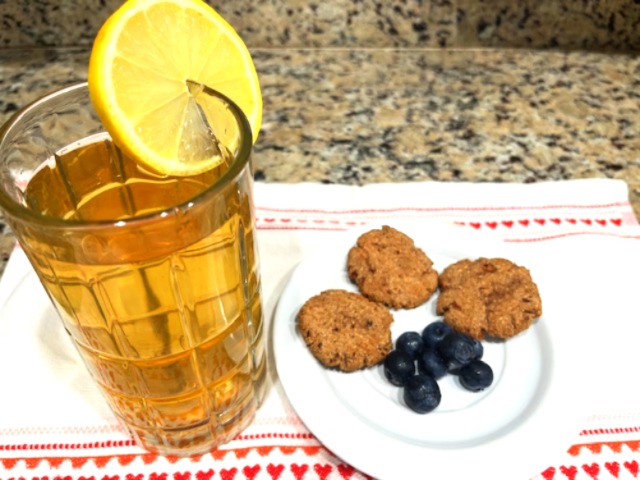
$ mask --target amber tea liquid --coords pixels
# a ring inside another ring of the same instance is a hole
[[[145,447],[154,451],[187,454],[200,453],[232,439],[250,422],[264,392],[265,356],[262,344],[263,321],[250,189],[250,172],[248,167],[212,195],[209,187],[228,171],[225,163],[213,171],[193,177],[163,177],[144,170],[114,147],[103,133],[63,150],[39,169],[25,188],[26,203],[32,209],[51,217],[91,224],[91,229],[66,227],[63,237],[54,227],[46,234],[31,235],[28,229],[20,232],[23,245],[90,371],[100,385],[112,409]]]

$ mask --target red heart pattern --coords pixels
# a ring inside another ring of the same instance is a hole
[[[555,217],[550,219],[540,218],[534,218],[533,220],[525,219],[521,219],[517,221],[517,224],[524,227],[529,227],[533,223],[541,226],[545,226],[549,222],[559,226],[564,222],[574,225],[579,221],[571,217],[563,219]],[[495,221],[476,222],[454,221],[455,224],[463,226],[467,225],[473,228],[478,229],[485,227],[492,229],[496,229],[499,225],[510,229],[514,227],[515,222],[511,220],[504,220],[499,222]],[[622,226],[622,218],[608,219],[586,219],[580,219],[580,223],[590,226],[597,224],[605,228],[609,223],[615,226]]]
[[[235,477],[238,471],[238,469],[234,467],[235,468],[229,469],[222,469],[220,472],[220,477],[221,475],[222,480],[234,480]]]
[[[603,471],[600,464],[594,462],[589,464],[584,464],[580,467],[592,480],[601,480],[600,476]],[[621,467],[620,463],[616,461],[604,462],[604,467],[609,474],[614,478],[620,478]],[[575,466],[566,466],[564,465],[559,467],[559,471],[565,476],[567,480],[576,480],[580,470]],[[640,470],[640,464],[635,460],[630,461],[626,461],[622,464],[629,473],[636,479]],[[557,471],[555,467],[550,467],[541,473],[544,480],[557,480],[556,475]]]
[[[210,469],[207,472],[199,471],[196,474],[196,480],[209,480],[213,477],[214,473],[214,470]]]
[[[560,225],[565,222],[569,224],[575,225],[579,222],[588,226],[592,226],[596,224],[602,227],[606,227],[609,224],[616,226],[622,226],[622,218],[613,218],[609,219],[599,218],[592,219],[588,218],[563,218],[555,217],[547,218],[537,217],[532,219],[522,219],[516,220],[518,224],[527,228],[532,222],[540,226],[544,226],[549,222],[555,225]],[[279,224],[289,224],[294,221],[299,224],[311,223],[317,225],[323,225],[338,226],[342,224],[348,227],[360,224],[361,225],[366,224],[366,221],[349,221],[334,219],[326,219],[318,218],[310,219],[298,218],[294,219],[287,217],[280,218],[270,217],[261,217],[257,219],[258,224],[262,223],[272,225]],[[479,230],[482,226],[494,229],[501,225],[507,228],[512,228],[515,224],[514,220],[503,220],[501,221],[492,220],[483,222],[473,221],[469,222],[461,221],[455,221],[454,223],[460,225],[468,225]]]
[[[628,462],[625,461],[623,465],[624,465],[627,470],[632,474],[634,478],[637,478],[638,473],[639,469],[639,465],[637,461],[633,460],[634,461]]]
[[[188,480],[192,478],[191,472],[174,472],[170,478],[168,473],[152,473],[148,475],[149,480]],[[279,480],[286,467],[282,464],[269,464],[266,469],[269,475],[272,480]],[[330,464],[314,464],[313,468],[320,479],[327,479],[334,469]],[[246,480],[254,480],[262,469],[261,465],[243,466],[242,473]],[[298,465],[294,463],[289,467],[297,480],[303,480],[305,475],[309,470],[309,464]],[[356,472],[355,468],[346,464],[337,464],[337,471],[344,480],[349,480]],[[236,467],[231,469],[223,469],[219,472],[222,480],[231,480],[237,478],[238,470]],[[214,471],[210,469],[206,471],[197,471],[194,477],[198,480],[209,480],[214,476]],[[127,474],[123,480],[140,480],[146,477],[144,474]],[[120,475],[102,475],[99,480],[121,480]],[[72,476],[55,476],[50,480],[73,480]],[[76,480],[96,480],[96,476],[80,476]],[[11,478],[8,480],[21,480],[21,478]],[[43,480],[49,477],[42,477]],[[369,480],[371,477],[365,476]]]
[[[282,464],[277,465],[269,464],[267,467],[267,471],[270,475],[273,480],[278,480],[280,477],[285,468]]]
[[[621,462],[609,461],[600,464],[596,462],[582,464],[578,467],[574,465],[563,465],[556,468],[551,466],[541,473],[541,477],[545,480],[578,480],[586,475],[593,480],[605,480],[601,475],[604,471],[614,478],[619,478],[622,471],[622,466],[636,479],[640,471],[640,465],[637,460]],[[214,470],[210,469],[206,471],[199,471],[193,475],[191,471],[175,472],[171,474],[154,472],[147,475],[142,474],[110,475],[100,475],[99,480],[168,480],[190,480],[194,477],[195,480],[212,480],[214,476]],[[336,471],[343,480],[350,480],[357,472],[354,467],[340,462],[335,467],[328,463],[315,463],[312,467],[319,480],[328,480],[331,474]],[[223,469],[219,472],[221,480],[256,480],[263,468],[258,464],[244,466],[241,471],[237,468]],[[279,480],[287,468],[284,464],[269,463],[265,469],[271,480]],[[301,464],[293,463],[288,467],[296,480],[303,480],[310,469],[310,464]],[[41,479],[48,478],[52,480],[72,480],[73,476],[68,475],[64,476],[44,477],[32,477]],[[97,480],[96,476],[78,476],[76,480]],[[25,477],[8,477],[8,480],[21,480]],[[564,479],[558,478],[557,474],[563,475]],[[372,479],[364,474],[364,478],[371,480]],[[585,472],[580,476],[580,471]],[[638,451],[640,447],[633,450]]]
[[[6,477],[6,480],[22,480],[30,478],[34,480],[236,480],[283,480],[287,478],[305,480],[308,475],[317,480],[333,480],[339,478],[343,480],[372,479],[347,464],[337,462],[326,449],[318,445],[296,446],[282,446],[265,445],[214,451],[189,458],[194,467],[207,456],[215,462],[230,457],[235,457],[225,469],[221,469],[216,477],[213,469],[202,471],[186,468],[179,471],[163,472],[161,468],[152,473],[135,472],[119,474],[112,473],[86,476],[64,475],[40,477],[21,474]],[[606,452],[616,456],[617,461],[600,461],[550,467],[541,473],[543,480],[603,480],[631,478],[639,479],[640,467],[638,456],[640,452],[640,440],[596,441],[597,437],[588,442],[572,445],[566,452],[573,457],[588,455],[593,459]],[[155,454],[129,454],[125,455],[114,455],[74,457],[54,457],[0,458],[0,472],[8,472],[16,468],[20,461],[30,471],[48,464],[53,469],[60,468],[66,461],[66,469],[96,468],[108,471],[114,466],[133,468],[137,465],[148,468],[158,461],[158,467],[163,464],[159,459],[172,465],[186,461],[177,457],[160,457]],[[640,432],[640,425],[635,427],[601,428],[583,431],[582,435],[592,435]],[[248,439],[263,438],[290,438],[290,434],[262,433],[258,435],[247,435]],[[288,463],[282,460],[282,455],[308,459],[309,463]],[[281,462],[248,463],[248,459],[255,458],[256,454],[262,459],[278,458]],[[297,433],[294,438],[314,439],[310,433]],[[66,445],[53,446],[47,445],[46,450],[71,448]],[[0,457],[3,450],[20,450],[6,445],[0,445]],[[508,226],[501,222],[494,226],[517,227],[515,221]],[[629,451],[633,460],[624,461]],[[313,456],[325,461],[313,463]],[[595,219],[591,224],[600,225]],[[84,445],[77,448],[91,448]],[[549,219],[547,223],[557,223]]]
[[[320,464],[314,464],[313,468],[321,480],[325,480],[331,472],[333,469],[331,465],[327,464],[322,465]]]
[[[338,468],[338,471],[342,477],[346,480],[350,479],[355,473],[355,469],[351,466],[346,464],[339,464],[337,468]]]
[[[309,467],[307,464],[299,465],[295,463],[294,463],[292,464],[291,464],[290,468],[296,480],[302,480],[307,471],[308,471]]]
[[[582,467],[585,472],[591,477],[595,480],[597,480],[598,475],[600,472],[600,468],[599,464],[595,463],[593,463],[588,465],[584,464]]]
[[[256,465],[252,466],[245,466],[242,471],[245,476],[247,480],[254,480],[257,475],[260,471],[261,469],[260,465]]]
[[[605,462],[605,467],[613,477],[618,478],[619,473],[620,469],[620,466],[618,462]]]
[[[575,478],[578,472],[577,467],[573,466],[568,467],[564,466],[560,466],[560,470],[568,479],[569,480],[575,480]]]
[[[505,220],[499,221],[493,220],[481,222],[482,221],[453,221],[458,225],[466,225],[475,229],[488,228],[494,230],[500,227],[511,229],[515,226],[529,227],[534,224],[540,227],[544,227],[552,224],[561,227],[563,223],[575,225],[579,222],[582,226],[591,227],[596,226],[606,228],[609,226],[622,226],[622,218],[607,219],[597,218],[598,219],[583,218],[579,219],[571,218],[542,218],[538,217],[533,219]],[[266,217],[257,219],[258,229],[262,223],[263,228],[269,229],[273,228],[277,229],[279,224],[284,229],[297,228],[290,223],[294,221],[300,224],[310,224],[310,228],[327,229],[347,229],[357,225],[363,225],[367,223],[366,221],[348,221],[332,219],[299,219]]]

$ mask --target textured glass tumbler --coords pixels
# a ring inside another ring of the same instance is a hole
[[[212,135],[213,148],[225,150],[225,161],[213,170],[190,177],[163,176],[135,163],[112,143],[93,111],[86,83],[59,90],[25,107],[0,128],[0,207],[45,288],[85,364],[114,412],[143,448],[163,454],[188,455],[206,452],[234,438],[250,423],[263,396],[266,373],[259,264],[255,239],[251,162],[252,136],[247,120],[237,106],[218,93],[205,88],[199,108]]]

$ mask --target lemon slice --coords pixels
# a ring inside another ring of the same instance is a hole
[[[262,117],[262,100],[258,77],[249,51],[234,29],[212,8],[201,0],[128,0],[106,20],[95,39],[89,63],[88,80],[91,99],[98,116],[116,144],[126,153],[159,173],[170,175],[193,175],[213,168],[223,160],[218,147],[212,148],[210,139],[215,133],[203,112],[201,99],[204,85],[227,96],[245,113],[252,131],[253,143],[257,137]]]

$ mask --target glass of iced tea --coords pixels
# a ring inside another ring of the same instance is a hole
[[[145,449],[165,454],[190,455],[207,451],[235,437],[252,419],[264,393],[266,373],[258,257],[255,238],[251,162],[251,130],[243,113],[223,95],[205,88],[209,110],[216,114],[207,120],[212,131],[212,148],[225,158],[219,166],[195,176],[166,176],[149,171],[121,152],[106,133],[91,106],[87,84],[78,84],[52,93],[22,109],[0,129],[0,207],[45,288],[83,360],[117,417]]]

